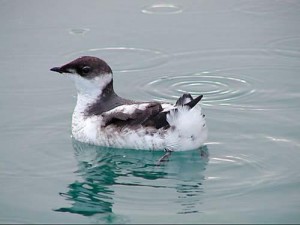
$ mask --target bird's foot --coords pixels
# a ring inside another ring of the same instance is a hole
[[[162,163],[167,162],[169,158],[171,155],[171,154],[173,151],[167,148],[164,149],[165,154],[158,160],[157,165],[161,165]]]

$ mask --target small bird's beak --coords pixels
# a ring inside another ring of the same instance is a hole
[[[69,68],[69,66],[67,63],[66,65],[59,67],[54,67],[49,70],[60,73],[72,73]]]
[[[54,67],[49,70],[56,72],[61,73],[65,72],[60,68],[62,67]]]

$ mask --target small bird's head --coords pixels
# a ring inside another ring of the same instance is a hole
[[[60,67],[54,67],[49,70],[60,73],[67,73],[76,74],[84,78],[88,79],[92,79],[98,76],[104,75],[107,74],[112,74],[112,71],[108,64],[104,61],[96,57],[88,56],[85,56],[78,58]]]
[[[112,83],[112,71],[108,64],[103,60],[96,57],[88,56],[83,56],[72,61],[62,66],[58,67],[54,67],[49,70],[60,73],[72,74],[71,78],[72,77],[75,81],[76,87],[79,93],[88,94],[97,90],[101,91],[110,83]]]

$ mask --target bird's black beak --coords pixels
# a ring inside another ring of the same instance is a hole
[[[54,67],[49,70],[56,72],[61,73],[65,72],[60,68],[62,67]]]
[[[49,70],[60,73],[72,73],[69,68],[70,68],[68,64],[65,65],[60,67],[54,67]]]

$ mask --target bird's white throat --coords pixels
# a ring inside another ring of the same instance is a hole
[[[75,112],[83,113],[87,107],[95,102],[100,96],[105,88],[112,80],[112,74],[103,74],[103,75],[95,77],[91,79],[87,79],[80,76],[76,75],[71,76],[74,80],[77,91],[77,103],[75,109],[74,113]]]

